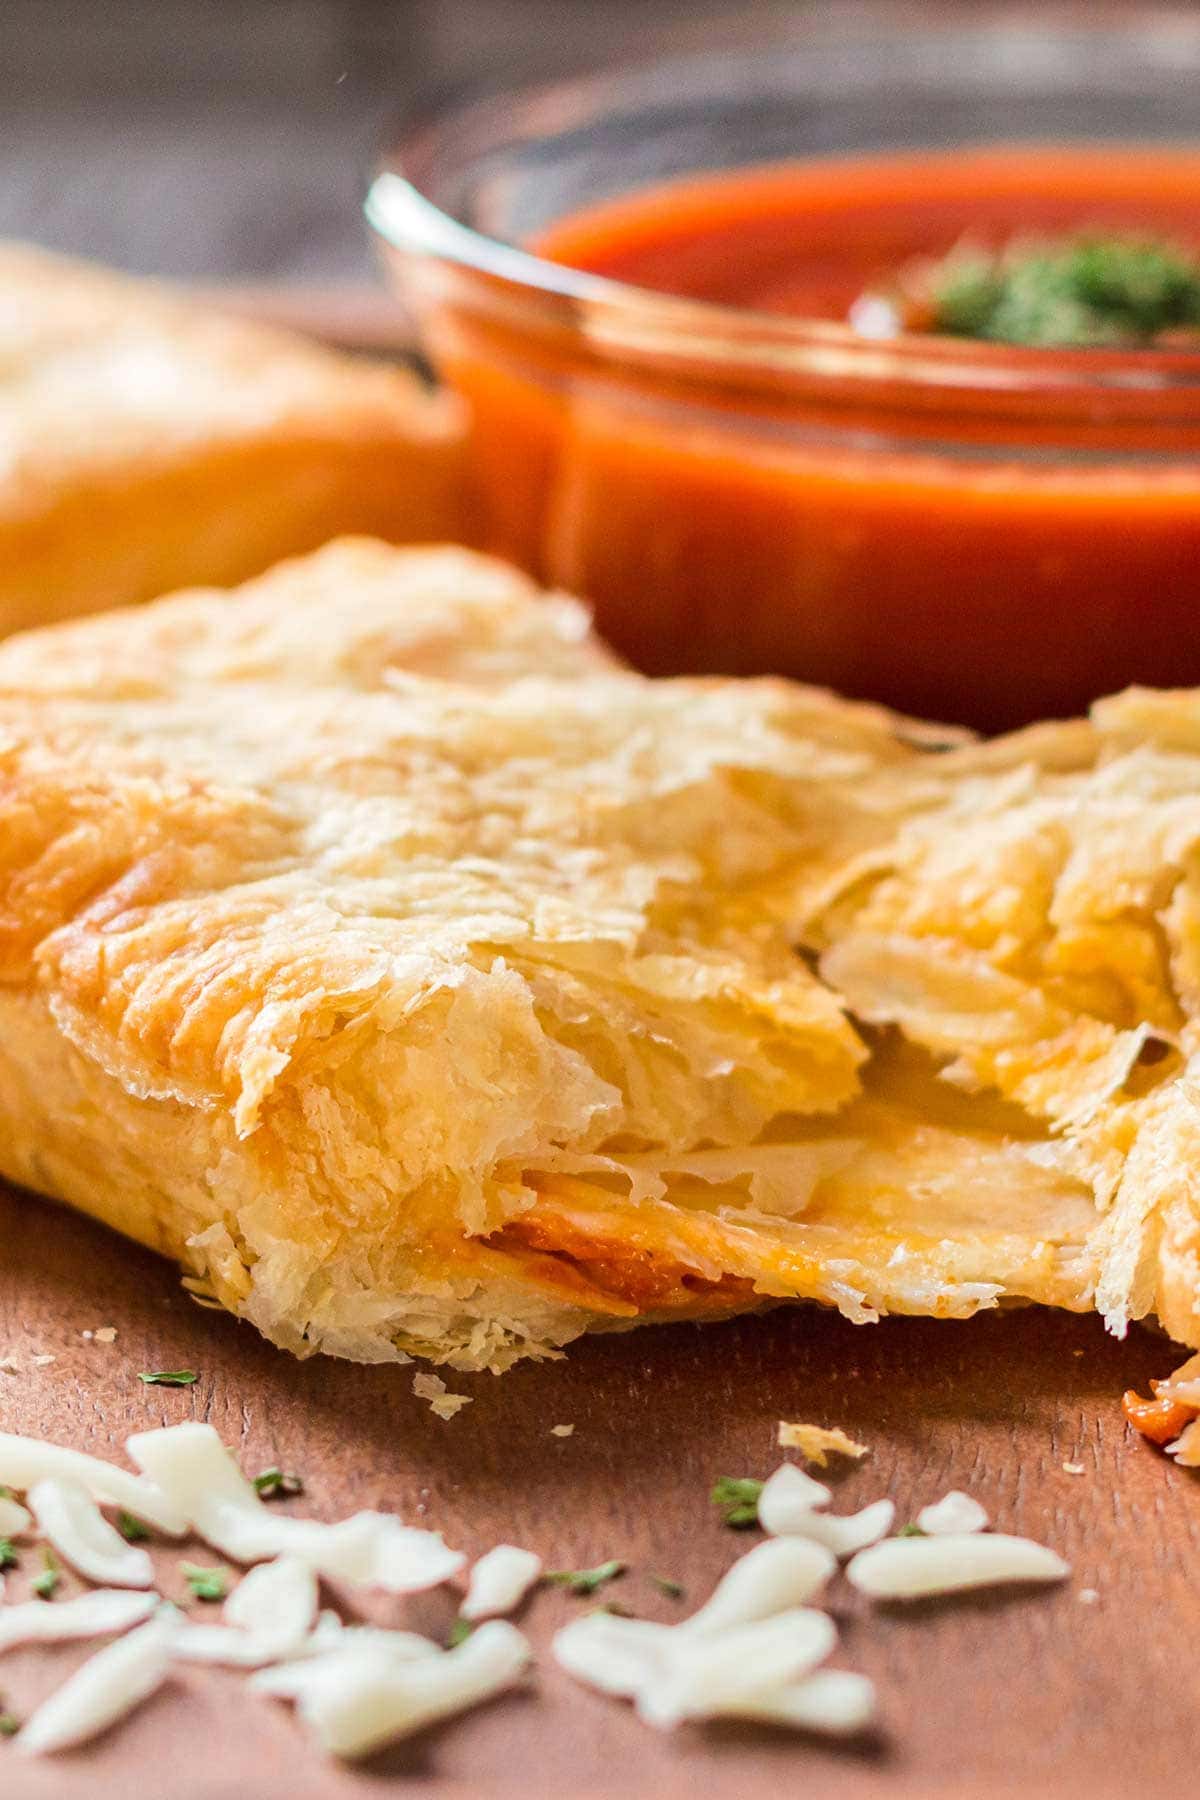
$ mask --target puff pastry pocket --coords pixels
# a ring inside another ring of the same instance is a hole
[[[816,1298],[864,1322],[888,1310],[961,1317],[1010,1299],[1105,1307],[1113,1324],[1156,1304],[1179,1331],[1194,1290],[1186,1056],[1188,889],[1189,749],[1127,745],[1104,719],[1040,739],[949,749],[885,714],[780,682],[650,681],[613,664],[577,607],[483,557],[347,540],[227,594],[204,591],[10,640],[0,656],[0,1169],[179,1259],[195,1292],[252,1321],[278,1345],[378,1361],[418,1352],[470,1368],[552,1353],[583,1331]],[[1129,781],[1154,786],[1125,890],[1087,874],[1085,805]]]
[[[0,244],[0,404],[5,420],[0,499],[0,634],[141,599],[195,582],[240,582],[284,556],[316,547],[340,532],[371,532],[394,541],[460,539],[464,534],[460,427],[454,408],[446,398],[432,398],[408,372],[345,357],[281,332],[209,311],[166,289],[17,244]]]

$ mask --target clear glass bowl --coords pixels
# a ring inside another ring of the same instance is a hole
[[[780,37],[447,104],[410,124],[371,187],[366,210],[429,359],[468,407],[479,542],[593,601],[601,629],[639,665],[654,671],[782,672],[937,717],[993,728],[1067,711],[1132,680],[1165,686],[1200,681],[1200,356],[1187,350],[1037,351],[925,336],[873,343],[839,322],[784,317],[660,294],[548,262],[522,248],[555,222],[613,197],[675,179],[799,159],[901,152],[911,157],[977,144],[1171,145],[1197,155],[1194,213],[1200,227],[1200,19],[1151,13],[1120,29],[988,27],[831,40]]]

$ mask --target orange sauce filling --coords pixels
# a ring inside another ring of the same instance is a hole
[[[582,1275],[591,1287],[638,1313],[651,1312],[694,1317],[723,1312],[754,1291],[752,1281],[727,1274],[715,1281],[696,1273],[670,1254],[643,1244],[588,1232],[553,1212],[536,1211],[516,1217],[488,1242],[494,1249],[532,1251],[559,1260],[567,1285]]]

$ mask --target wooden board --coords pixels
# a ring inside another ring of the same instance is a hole
[[[721,1527],[706,1497],[717,1474],[766,1474],[778,1463],[774,1426],[780,1417],[840,1424],[873,1446],[864,1464],[835,1474],[839,1510],[891,1493],[906,1516],[955,1485],[983,1499],[997,1525],[1053,1543],[1076,1567],[1065,1588],[873,1610],[839,1584],[840,1664],[867,1671],[881,1687],[885,1725],[872,1742],[840,1747],[761,1729],[710,1726],[659,1738],[621,1707],[572,1684],[548,1659],[549,1637],[581,1604],[558,1591],[539,1593],[521,1618],[540,1655],[530,1687],[348,1771],[324,1764],[286,1709],[254,1698],[233,1674],[191,1670],[91,1750],[32,1766],[0,1742],[0,1800],[347,1800],[400,1794],[415,1800],[755,1800],[797,1790],[837,1800],[998,1799],[1015,1791],[1060,1796],[1172,1796],[1193,1783],[1200,1593],[1189,1571],[1200,1539],[1200,1488],[1123,1427],[1118,1397],[1172,1367],[1178,1353],[1147,1330],[1115,1344],[1095,1319],[1012,1311],[960,1325],[901,1320],[860,1328],[811,1307],[704,1329],[686,1326],[590,1340],[556,1364],[520,1367],[503,1378],[450,1376],[473,1404],[445,1423],[412,1395],[413,1367],[366,1369],[322,1359],[299,1365],[223,1315],[200,1310],[181,1291],[173,1268],[77,1216],[0,1185],[0,1366],[0,1430],[25,1431],[118,1459],[129,1432],[188,1418],[211,1419],[251,1473],[273,1464],[303,1472],[307,1509],[329,1519],[376,1503],[433,1526],[471,1553],[504,1539],[532,1546],[559,1568],[622,1557],[631,1570],[611,1597],[647,1618],[686,1613],[750,1541]],[[356,289],[314,302],[262,290],[239,297],[253,314],[300,323],[333,340],[385,348],[392,340],[390,303]],[[0,1703],[22,1715],[88,1652],[59,1648],[0,1658]],[[444,1634],[455,1610],[449,1590],[408,1603],[371,1602],[363,1616]],[[138,1370],[195,1367],[201,1382],[182,1392],[142,1386]],[[685,1603],[667,1601],[648,1578],[657,1573],[686,1583]],[[115,1325],[112,1346],[82,1336]],[[9,1580],[21,1598],[30,1567]]]
[[[473,1404],[445,1423],[411,1394],[413,1369],[292,1361],[222,1314],[202,1311],[182,1294],[170,1266],[54,1205],[0,1189],[0,1361],[0,1425],[118,1458],[129,1431],[190,1418],[211,1419],[251,1473],[274,1463],[304,1473],[310,1509],[329,1518],[376,1503],[443,1528],[450,1542],[476,1552],[503,1538],[537,1548],[552,1566],[580,1566],[616,1555],[632,1566],[613,1597],[645,1616],[671,1618],[681,1609],[650,1585],[652,1572],[683,1580],[692,1605],[749,1540],[720,1526],[705,1496],[715,1475],[770,1472],[779,1417],[839,1423],[872,1445],[871,1457],[837,1479],[839,1509],[891,1492],[906,1515],[954,1485],[980,1496],[998,1525],[1048,1540],[1073,1561],[1076,1576],[1060,1590],[874,1610],[839,1586],[843,1662],[878,1679],[887,1717],[876,1743],[840,1748],[755,1728],[705,1727],[660,1738],[623,1708],[573,1685],[544,1655],[549,1636],[581,1603],[558,1591],[539,1593],[522,1618],[541,1655],[531,1687],[348,1771],[324,1765],[286,1709],[253,1697],[233,1674],[191,1670],[92,1750],[30,1766],[0,1743],[0,1794],[9,1800],[227,1800],[337,1800],[395,1793],[421,1800],[581,1795],[600,1800],[744,1800],[798,1790],[845,1800],[1024,1793],[1176,1795],[1191,1783],[1197,1723],[1200,1598],[1192,1573],[1200,1499],[1194,1480],[1125,1432],[1119,1393],[1172,1366],[1172,1347],[1143,1330],[1116,1344],[1094,1319],[1016,1311],[961,1324],[899,1320],[858,1328],[811,1307],[704,1329],[689,1326],[590,1340],[556,1364],[520,1367],[504,1377],[451,1377]],[[85,1653],[56,1648],[0,1659],[0,1694],[22,1714]],[[417,1601],[371,1604],[368,1615],[444,1633],[455,1603],[445,1590]],[[202,1373],[192,1390],[144,1388],[136,1371],[186,1366]],[[120,1334],[109,1347],[81,1335],[109,1324]]]

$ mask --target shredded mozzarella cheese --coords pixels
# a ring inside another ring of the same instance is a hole
[[[660,1729],[670,1729],[685,1721],[727,1713],[810,1672],[832,1652],[837,1640],[836,1626],[826,1614],[800,1607],[710,1636],[675,1636],[663,1674],[641,1686],[636,1697],[639,1717]]]
[[[460,1610],[464,1619],[474,1621],[512,1612],[541,1577],[543,1560],[533,1552],[508,1545],[500,1545],[485,1554],[472,1567],[465,1599]]]
[[[810,1512],[793,1525],[793,1532],[823,1546],[839,1559],[851,1556],[884,1537],[891,1528],[895,1517],[894,1501],[885,1498],[873,1503],[853,1514],[844,1515]]]
[[[97,1502],[117,1506],[168,1535],[180,1538],[188,1529],[188,1518],[170,1503],[164,1493],[151,1484],[96,1458],[73,1450],[18,1435],[0,1432],[0,1484],[24,1492],[45,1479],[77,1480]]]
[[[257,1567],[244,1577],[224,1604],[223,1615],[226,1624],[251,1633],[260,1643],[277,1645],[279,1655],[290,1653],[302,1643],[311,1631],[318,1607],[318,1582],[312,1567],[298,1558],[286,1556]]]
[[[276,1661],[279,1653],[274,1647],[262,1644],[251,1634],[218,1624],[212,1626],[183,1622],[173,1642],[172,1655],[178,1661],[245,1670],[256,1670]]]
[[[735,1563],[718,1585],[707,1603],[676,1629],[695,1635],[710,1635],[805,1604],[818,1594],[836,1570],[835,1557],[824,1547],[802,1538],[780,1538],[759,1544]]]
[[[257,1566],[241,1581],[225,1603],[222,1626],[188,1625],[179,1632],[174,1653],[182,1660],[223,1664],[227,1666],[255,1668],[304,1652],[318,1607],[317,1579],[310,1565],[296,1558],[283,1557]]]
[[[89,1740],[132,1711],[157,1690],[169,1673],[176,1625],[170,1616],[154,1617],[135,1632],[94,1655],[36,1710],[16,1737],[15,1748],[24,1755],[39,1755],[62,1750]]]
[[[831,1490],[792,1463],[784,1463],[763,1484],[757,1507],[759,1524],[770,1536],[785,1536],[797,1531],[812,1512],[828,1505],[831,1499]]]
[[[298,1711],[326,1749],[341,1757],[358,1757],[420,1729],[441,1718],[468,1709],[514,1685],[528,1666],[532,1652],[525,1637],[506,1621],[492,1620],[482,1625],[457,1648],[432,1657],[389,1663],[367,1655],[329,1658],[323,1679],[312,1682],[297,1696]]]
[[[925,1506],[918,1512],[916,1522],[921,1531],[930,1536],[965,1535],[984,1531],[989,1523],[988,1514],[978,1501],[958,1490],[951,1490],[938,1502]]]
[[[26,1534],[32,1522],[31,1516],[27,1509],[14,1499],[0,1494],[0,1537],[11,1539]]]
[[[422,1591],[448,1580],[465,1565],[465,1556],[448,1548],[439,1534],[406,1526],[392,1515],[364,1511],[336,1524],[285,1516],[265,1505],[243,1476],[212,1426],[192,1422],[130,1437],[127,1447],[132,1458],[191,1522],[198,1535],[236,1563],[254,1563],[289,1554],[329,1577],[398,1594]]]
[[[615,1697],[630,1698],[661,1676],[670,1658],[675,1630],[681,1629],[597,1611],[574,1620],[555,1635],[552,1647],[556,1661],[575,1678]]]
[[[49,1605],[39,1599],[0,1608],[0,1653],[19,1645],[36,1642],[62,1642],[124,1632],[148,1618],[160,1604],[158,1596],[121,1590],[96,1590],[75,1598]]]
[[[869,1678],[859,1673],[841,1670],[819,1670],[802,1680],[723,1709],[724,1715],[790,1726],[832,1736],[848,1736],[864,1731],[874,1722],[877,1705],[875,1688]]]
[[[483,1623],[451,1651],[416,1633],[345,1623],[334,1613],[317,1614],[319,1575],[403,1595],[436,1586],[460,1572],[466,1561],[434,1532],[410,1528],[392,1515],[363,1511],[333,1525],[268,1508],[209,1425],[193,1422],[136,1435],[127,1444],[139,1476],[75,1452],[0,1432],[0,1482],[25,1492],[30,1508],[0,1494],[0,1537],[37,1530],[79,1574],[106,1585],[96,1592],[50,1606],[38,1601],[0,1607],[0,1652],[14,1645],[131,1632],[87,1663],[38,1709],[18,1735],[17,1746],[32,1756],[81,1743],[113,1723],[155,1690],[175,1660],[251,1669],[254,1690],[291,1701],[325,1748],[354,1758],[498,1693],[518,1680],[531,1659],[526,1638],[496,1615],[512,1610],[542,1575],[539,1556],[503,1543],[478,1559],[470,1573],[460,1617]],[[1027,1539],[984,1533],[989,1519],[980,1504],[957,1490],[918,1513],[918,1534],[879,1541],[894,1523],[894,1502],[884,1498],[848,1516],[829,1513],[831,1489],[787,1463],[762,1484],[757,1511],[768,1537],[736,1562],[693,1616],[673,1626],[598,1611],[568,1624],[554,1639],[554,1657],[570,1674],[609,1695],[632,1700],[642,1720],[662,1730],[704,1718],[741,1717],[836,1735],[862,1731],[875,1718],[875,1688],[851,1671],[819,1669],[838,1641],[833,1619],[809,1606],[847,1555],[850,1583],[876,1600],[908,1599],[1003,1583],[1062,1580],[1070,1568],[1056,1553]],[[228,1597],[220,1625],[197,1625],[152,1593],[120,1591],[151,1586],[154,1568],[147,1551],[127,1542],[101,1513],[101,1505],[117,1506],[176,1536],[190,1529],[233,1562],[255,1565]],[[842,1433],[811,1426],[780,1426],[780,1438],[822,1461],[824,1453],[866,1454]],[[466,1402],[429,1375],[423,1397]]]
[[[89,1580],[110,1587],[148,1588],[154,1584],[154,1567],[148,1552],[126,1541],[105,1518],[85,1487],[72,1478],[49,1477],[33,1485],[27,1496],[40,1534],[69,1565]]]
[[[839,1557],[846,1557],[885,1536],[894,1521],[895,1504],[885,1498],[851,1515],[830,1515],[823,1511],[831,1499],[831,1490],[792,1464],[784,1464],[764,1483],[757,1505],[758,1521],[770,1537],[796,1536],[809,1538]]]
[[[959,1536],[893,1538],[862,1551],[849,1563],[846,1573],[854,1587],[876,1599],[916,1598],[1012,1582],[1041,1582],[1061,1580],[1071,1572],[1068,1564],[1053,1551],[1028,1539],[996,1534],[970,1534]]]
[[[572,1676],[610,1695],[634,1700],[640,1718],[659,1729],[671,1729],[688,1720],[723,1716],[757,1718],[835,1733],[858,1730],[874,1716],[874,1691],[865,1678],[834,1672],[809,1691],[813,1670],[832,1652],[838,1634],[829,1616],[793,1603],[792,1594],[815,1592],[835,1567],[831,1554],[805,1540],[782,1540],[758,1546],[735,1564],[706,1606],[689,1620],[672,1627],[600,1613],[575,1620],[557,1634],[552,1645],[555,1658]]]
[[[282,1699],[297,1699],[303,1692],[318,1686],[327,1679],[334,1658],[366,1658],[375,1662],[406,1662],[443,1655],[442,1647],[430,1639],[411,1632],[366,1626],[345,1626],[336,1615],[327,1615],[290,1660],[262,1670],[251,1678],[250,1685],[256,1690]]]

